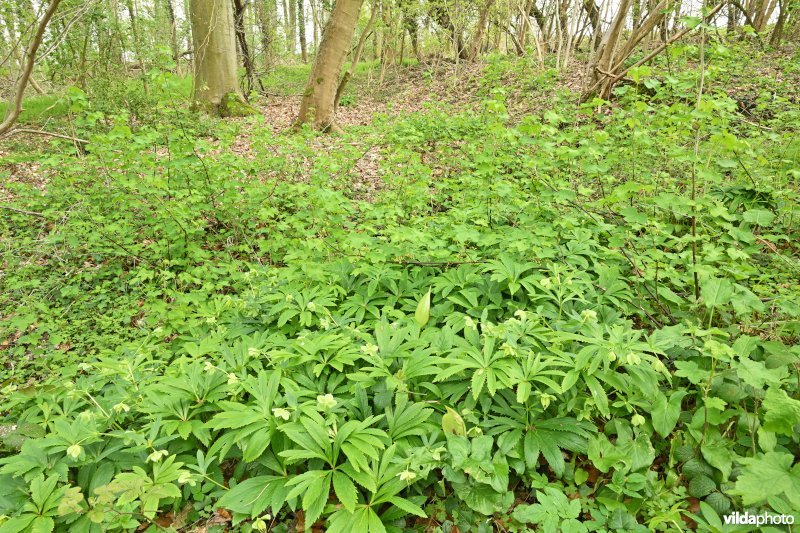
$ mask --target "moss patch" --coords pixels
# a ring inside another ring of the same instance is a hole
[[[251,116],[259,113],[257,109],[245,102],[241,95],[233,92],[225,94],[219,106],[219,115],[224,118],[231,117],[240,117]]]

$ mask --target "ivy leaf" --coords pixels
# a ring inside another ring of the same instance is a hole
[[[757,430],[758,442],[760,449],[765,452],[772,452],[777,444],[777,438],[774,432],[766,431],[762,426]]]
[[[697,384],[707,377],[709,373],[708,371],[700,368],[696,362],[692,361],[676,361],[674,365],[676,369],[674,375],[680,377],[685,377],[693,384]]]
[[[720,398],[716,397],[707,397],[704,401],[704,405],[708,408],[712,409],[716,409],[720,411],[725,410],[726,402]]]
[[[540,504],[527,505],[523,504],[516,507],[511,516],[518,522],[526,524],[534,524],[542,522],[546,518],[548,514],[544,506]]]
[[[416,309],[415,316],[416,321],[420,327],[424,327],[429,320],[430,316],[431,292],[430,289],[423,298],[419,302]]]
[[[488,485],[480,483],[454,485],[456,492],[468,507],[479,513],[490,516],[496,513],[505,512],[513,504],[514,498],[513,492],[510,491],[498,492]]]
[[[630,467],[630,471],[636,471],[652,465],[655,458],[655,451],[647,435],[643,433],[637,436],[637,438],[624,447],[626,451],[625,455]]]
[[[588,456],[594,467],[604,473],[608,472],[612,467],[624,462],[627,457],[625,450],[612,444],[605,435],[601,434],[589,440],[588,451]]]
[[[753,312],[762,312],[766,309],[763,303],[752,291],[741,285],[735,283],[735,294],[731,302],[737,315],[744,315]]]

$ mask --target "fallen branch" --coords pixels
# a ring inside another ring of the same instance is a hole
[[[40,135],[52,137],[71,141],[80,144],[87,144],[91,141],[63,134],[41,130],[22,128],[15,128],[3,135],[0,139],[4,139],[20,133],[24,133]]]
[[[448,268],[469,264],[483,264],[487,261],[387,261],[387,263],[405,266],[439,267]]]
[[[18,213],[36,217],[41,218],[49,218],[48,216],[41,213],[29,211],[24,210],[5,205],[0,204],[0,209],[4,209]]]

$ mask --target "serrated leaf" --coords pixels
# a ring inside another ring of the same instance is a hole
[[[427,516],[423,510],[418,506],[410,501],[404,498],[398,497],[389,498],[389,502],[401,509],[407,513],[412,514],[418,516],[422,518],[426,518]]]
[[[737,460],[745,465],[745,470],[737,477],[735,488],[728,493],[742,496],[742,503],[746,506],[752,505],[766,501],[769,497],[785,495],[794,499],[795,503],[800,499],[800,465],[796,465],[792,468],[794,458],[791,454],[779,452],[769,452],[757,457],[741,458]]]
[[[701,453],[708,464],[717,469],[723,474],[722,481],[727,482],[732,470],[733,457],[729,449],[722,443],[704,443],[701,447]]]
[[[770,388],[766,394],[762,406],[765,412],[763,426],[765,430],[790,436],[793,435],[793,427],[800,423],[800,401],[790,398],[784,390],[774,388]]]
[[[723,494],[719,492],[713,492],[706,497],[705,501],[717,514],[721,515],[726,513],[730,511],[731,505],[730,500]],[[721,530],[721,524],[720,527]]]
[[[688,493],[692,496],[698,498],[702,498],[714,491],[717,487],[715,482],[711,478],[702,475],[694,478],[689,482]]]
[[[333,485],[335,493],[344,508],[350,512],[354,512],[358,499],[356,487],[350,479],[344,474],[337,471],[333,475]]]

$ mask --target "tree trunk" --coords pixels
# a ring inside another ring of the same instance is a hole
[[[786,0],[778,0],[779,8],[779,15],[770,37],[769,46],[778,46],[781,40],[784,26],[785,26],[786,19],[789,8],[786,4]]]
[[[320,18],[318,12],[319,10],[316,4],[315,0],[310,0],[309,5],[311,9],[311,19],[312,25],[311,44],[311,48],[315,49],[318,42],[319,22]]]
[[[595,59],[592,63],[591,68],[591,75],[594,83],[599,83],[606,78],[612,66],[616,63],[615,59],[617,50],[621,39],[625,21],[627,17],[627,13],[631,6],[631,0],[621,0],[616,16],[613,21],[596,52]],[[611,86],[603,86],[600,92],[600,98],[607,98],[610,94]],[[633,0],[637,5],[639,0]]]
[[[349,80],[352,76],[360,59],[364,46],[373,26],[378,10],[373,6],[370,17],[358,41],[357,45],[353,53],[350,66],[343,76],[337,88],[334,103],[334,113],[338,108],[339,103]]]
[[[252,114],[254,110],[246,104],[238,86],[237,73],[237,62],[233,7],[230,0],[190,0],[190,15],[193,40],[195,73],[194,78],[194,99],[197,106],[209,112],[224,116],[242,116]]]
[[[267,0],[266,2],[258,0],[255,4],[257,21],[258,21],[263,59],[264,67],[266,71],[272,67],[275,38],[275,22],[277,18],[275,11],[276,7],[275,0]],[[268,4],[270,9],[269,15],[267,12]]]
[[[146,73],[145,60],[142,53],[140,37],[136,15],[136,11],[133,0],[126,0],[126,6],[129,16],[134,50],[136,57],[136,61],[140,70],[143,87],[145,94],[149,94],[149,90]]]
[[[304,0],[297,0],[297,13],[298,33],[301,52],[301,58],[304,63],[308,62],[307,53],[306,28],[306,22],[304,12]]]
[[[47,25],[56,11],[61,1],[62,0],[52,0],[37,28],[36,32],[33,36],[26,50],[25,59],[25,63],[15,85],[15,91],[11,100],[6,110],[6,115],[0,126],[0,136],[6,134],[13,126],[18,118],[21,111],[24,93],[31,76],[35,62],[37,52],[42,42]]]
[[[738,15],[735,7],[733,3],[729,1],[727,8],[727,21],[726,28],[727,38],[731,39],[736,29],[736,20]]]
[[[756,27],[754,29],[759,33],[764,31],[777,5],[777,0],[761,0],[758,4],[757,14],[755,18]]]
[[[471,61],[475,61],[478,57],[480,53],[484,34],[486,30],[490,10],[494,0],[486,0],[480,11],[479,16],[474,33],[473,41],[468,54],[468,59]]]
[[[337,0],[324,30],[318,53],[315,58],[296,121],[296,125],[312,122],[315,128],[322,130],[336,130],[334,111],[334,102],[340,74],[355,30],[361,6],[363,0]]]
[[[402,26],[409,36],[414,54],[418,61],[421,61],[421,57],[418,42],[418,23],[415,15],[413,12],[413,6],[409,6],[408,0],[404,0],[399,3],[402,17]]]
[[[385,77],[386,70],[388,65],[394,62],[394,56],[395,48],[393,45],[392,38],[394,35],[393,28],[392,6],[392,2],[380,2],[380,12],[382,24],[379,32],[381,36],[380,41],[382,43],[381,47],[380,64],[379,85],[382,85]]]
[[[180,69],[178,64],[180,60],[180,53],[178,44],[177,23],[174,6],[173,5],[172,0],[164,0],[165,5],[170,27],[170,47],[173,61],[176,63],[176,69],[179,75],[180,73]]]
[[[682,0],[676,0],[674,10],[672,25],[672,34],[678,31],[679,24],[682,16],[681,13],[682,4]]]
[[[133,0],[126,0],[125,4],[130,21],[131,31],[133,39],[134,50],[136,55],[136,60],[141,63],[142,70],[144,70],[144,59],[141,52],[140,38],[137,21],[136,12],[133,2]]]
[[[12,10],[6,7],[2,12],[0,19],[4,24],[0,25],[0,39],[5,37],[3,27],[4,25],[8,33],[8,42],[12,49],[12,53],[16,59],[20,72],[24,69],[25,61],[17,39],[17,34],[16,29],[17,25],[21,28],[20,38],[24,35],[27,18],[24,13],[18,13],[19,23],[17,24]],[[36,92],[44,95],[44,91],[31,74],[29,82]],[[36,13],[29,4],[27,14],[32,16]]]
[[[563,43],[569,42],[568,10],[569,4],[569,0],[558,0],[557,5],[557,12],[560,36]]]
[[[582,5],[583,8],[586,12],[592,28],[592,41],[591,50],[596,50],[600,45],[602,38],[602,30],[600,20],[600,12],[598,7],[594,0],[583,0]]]
[[[610,43],[619,42],[619,35],[613,36],[618,32],[617,25],[620,20],[620,11],[608,31],[592,65],[594,84],[584,91],[581,100],[585,102],[599,91],[599,96],[605,99],[609,98],[615,83],[624,77],[627,72],[646,63],[665,50],[669,45],[678,40],[691,31],[694,27],[688,27],[676,33],[658,46],[654,50],[632,65],[627,67],[623,65],[636,43],[640,41],[644,32],[652,30],[652,26],[634,33],[622,53],[609,52]],[[701,21],[707,24],[727,2],[723,0],[707,13]],[[652,17],[648,17],[651,21],[664,15],[655,12]],[[629,6],[624,6],[625,2],[630,0],[622,0],[623,7],[627,10]],[[662,5],[668,1],[663,0]]]
[[[286,33],[288,41],[287,46],[290,56],[295,56],[297,45],[297,14],[296,10],[297,6],[295,0],[286,0],[288,5],[288,11],[289,17],[287,22],[288,26]]]
[[[437,2],[430,6],[429,13],[432,19],[438,23],[443,29],[447,30],[450,35],[455,48],[456,56],[460,59],[464,60],[468,59],[467,49],[463,41],[463,37],[460,30],[458,30],[450,17],[446,7]]]
[[[550,34],[544,13],[539,9],[534,0],[530,4],[529,12],[529,16],[533,16],[536,21],[538,27],[542,37],[542,41],[548,42],[550,39]]]
[[[254,89],[255,79],[255,75],[253,61],[246,35],[244,23],[245,15],[245,6],[242,0],[233,0],[234,11],[235,33],[236,37],[242,57],[242,63],[246,73],[247,86],[244,92],[245,96]]]

